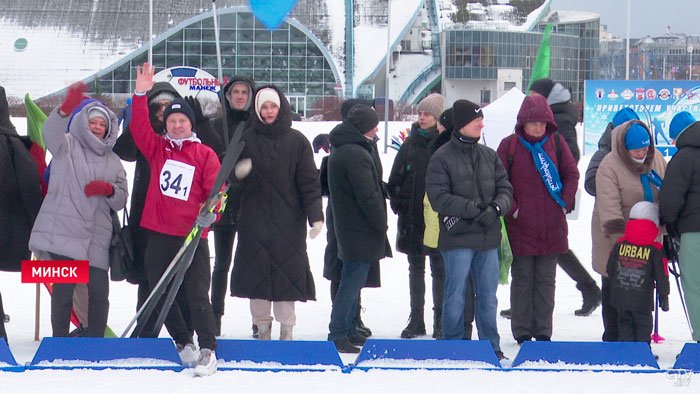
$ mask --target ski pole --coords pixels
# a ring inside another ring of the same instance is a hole
[[[659,331],[659,300],[658,289],[655,289],[655,304],[654,327],[654,331],[651,337],[654,343],[661,343],[665,341],[665,338],[660,336]]]

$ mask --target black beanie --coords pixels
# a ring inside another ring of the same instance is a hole
[[[193,110],[185,100],[181,98],[175,98],[167,107],[164,111],[163,116],[163,127],[165,128],[166,123],[167,119],[171,114],[176,113],[182,113],[188,117],[192,125],[193,129],[195,125],[195,115]]]
[[[554,81],[548,78],[541,78],[533,81],[529,89],[538,93],[548,99],[548,97],[555,84]]]
[[[342,120],[346,120],[349,112],[352,107],[358,104],[363,104],[369,107],[372,107],[372,100],[364,99],[348,99],[342,103],[341,108],[341,116]]]
[[[445,128],[447,132],[452,132],[454,127],[453,120],[453,110],[452,108],[448,108],[440,115],[439,122]]]
[[[363,104],[356,104],[349,110],[346,121],[359,130],[362,135],[373,129],[378,125],[379,121],[378,115],[376,113],[372,108]]]
[[[480,117],[483,118],[483,112],[480,107],[476,104],[467,100],[462,99],[457,101],[452,105],[453,112],[452,116],[454,131],[458,132],[463,127],[475,119]]]

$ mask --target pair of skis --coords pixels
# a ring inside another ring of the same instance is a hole
[[[165,299],[160,310],[152,332],[148,333],[143,333],[143,324],[139,324],[130,335],[131,338],[142,337],[156,337],[160,331],[167,315],[173,303],[187,271],[193,260],[202,232],[203,228],[195,223],[178,252],[172,260],[144,303],[130,322],[122,334],[122,338],[128,337],[132,327],[139,320],[146,322],[150,320],[164,295]],[[220,168],[209,196],[201,208],[200,212],[212,212],[226,194],[228,186],[222,190],[224,183],[233,169],[245,145],[242,139],[244,125],[242,122],[235,130],[232,139],[228,145]]]

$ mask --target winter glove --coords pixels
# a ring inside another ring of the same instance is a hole
[[[59,109],[62,114],[67,115],[71,114],[75,108],[77,108],[80,103],[85,97],[83,93],[88,89],[87,85],[81,82],[77,82],[72,85],[69,89],[67,95]]]
[[[108,197],[113,195],[114,191],[112,184],[104,181],[99,180],[95,180],[88,183],[85,187],[84,192],[87,197],[100,196],[104,196]]]
[[[252,162],[250,158],[245,158],[236,163],[234,170],[234,174],[237,179],[241,180],[249,174],[252,169]]]
[[[669,311],[669,301],[668,296],[664,296],[666,297],[659,297],[659,305],[662,310],[662,311],[666,312]]]
[[[204,212],[197,216],[196,220],[196,224],[202,228],[210,227],[214,222],[216,219],[216,214],[212,212]]]
[[[312,239],[316,238],[320,233],[322,229],[324,221],[317,221],[312,224],[312,228],[309,232],[309,237]]]
[[[477,206],[483,210],[476,216],[474,220],[479,224],[484,227],[489,227],[498,217],[496,209],[490,205],[480,204]]]
[[[186,96],[185,100],[189,105],[192,109],[195,114],[195,123],[200,124],[208,121],[209,119],[203,113],[201,105],[199,101],[195,98],[191,96]]]

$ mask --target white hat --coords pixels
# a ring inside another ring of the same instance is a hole
[[[269,101],[275,103],[280,108],[280,99],[279,95],[275,89],[271,88],[263,88],[256,93],[255,104],[255,110],[258,117],[264,124],[264,121],[261,116],[260,113],[261,108],[264,103]]]
[[[633,206],[630,212],[630,219],[643,219],[650,220],[655,223],[656,226],[659,227],[659,209],[658,204],[646,201],[640,201]]]

